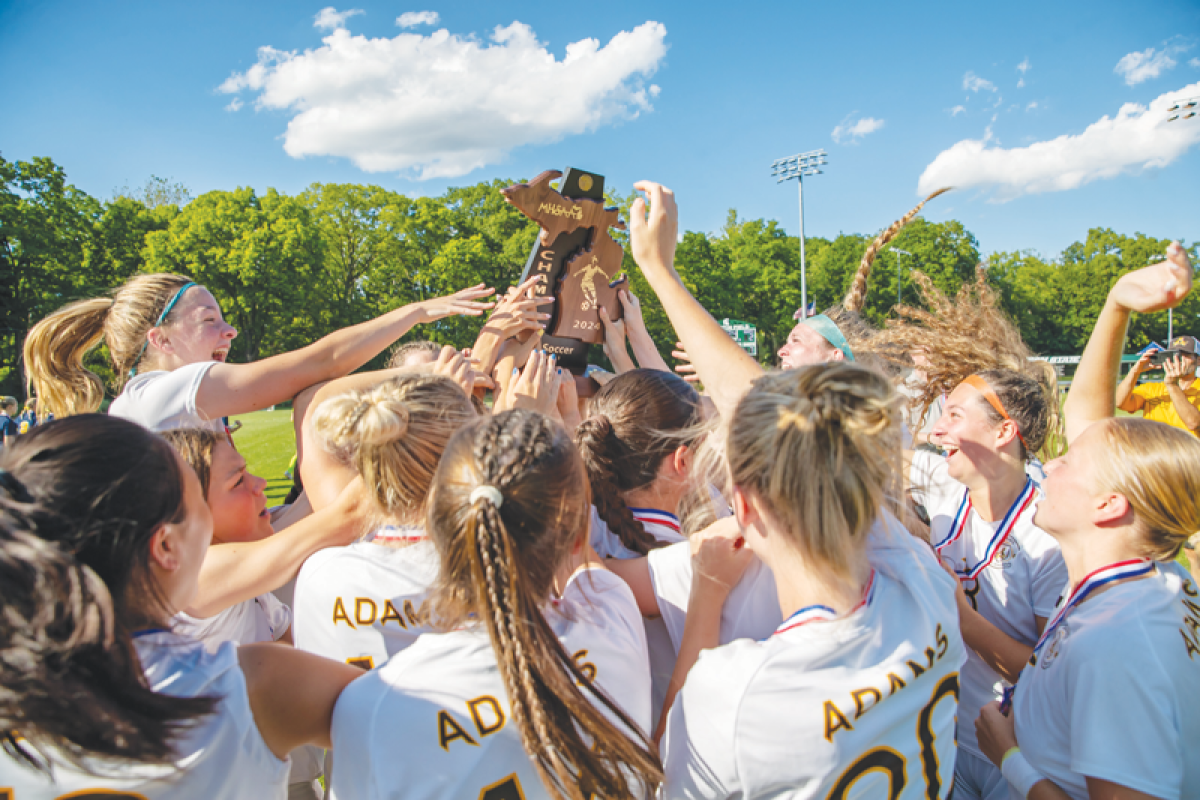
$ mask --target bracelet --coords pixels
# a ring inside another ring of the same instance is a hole
[[[1045,778],[1034,769],[1020,752],[1019,748],[1015,747],[1007,751],[1002,759],[1001,770],[1003,776],[1022,798],[1027,798],[1034,785]]]

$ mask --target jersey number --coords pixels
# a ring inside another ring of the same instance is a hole
[[[526,800],[516,773],[513,774],[495,783],[485,787],[480,791],[479,800]]]
[[[852,763],[841,775],[828,796],[828,800],[844,800],[851,787],[860,778],[871,771],[880,771],[888,776],[889,783],[888,800],[897,800],[907,782],[907,764],[904,756],[890,747],[878,746],[866,752]],[[953,673],[943,678],[936,686],[928,702],[918,715],[916,731],[919,744],[923,776],[925,780],[927,800],[939,800],[941,787],[938,756],[935,748],[936,738],[932,728],[932,713],[937,704],[948,695],[953,695],[956,702],[959,695],[958,674]]]

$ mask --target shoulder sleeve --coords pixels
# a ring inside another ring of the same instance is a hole
[[[686,541],[666,547],[651,550],[648,556],[648,565],[653,589],[661,615],[676,651],[678,651],[683,634],[692,581],[692,570],[690,546]]]
[[[211,427],[210,421],[199,412],[196,403],[199,387],[204,378],[216,362],[209,361],[187,365],[176,370],[153,373],[148,379],[131,384],[113,404],[109,412],[138,423],[156,432],[187,427]]]
[[[1170,679],[1155,653],[1154,641],[1129,624],[1086,639],[1086,646],[1071,654],[1074,677],[1068,689],[1070,728],[1070,767],[1076,773],[1116,783],[1167,800],[1178,799],[1184,775],[1181,729],[1172,700],[1175,695]]]
[[[256,597],[256,602],[265,616],[265,620],[268,627],[267,633],[272,641],[276,641],[286,633],[292,624],[292,614],[291,609],[269,592]]]
[[[1146,384],[1135,385],[1131,391],[1128,399],[1134,403],[1134,411],[1139,410],[1145,405],[1146,401],[1154,397],[1156,393],[1152,388],[1155,384],[1145,383]]]
[[[910,472],[910,492],[914,500],[928,509],[941,501],[943,497],[961,490],[961,484],[949,477],[944,457],[925,451],[914,451],[912,458]]]
[[[743,671],[732,669],[738,660],[736,652],[753,643],[740,642],[701,653],[696,664],[689,673],[669,712],[663,743],[664,782],[663,797],[672,800],[676,798],[705,798],[739,796],[740,782],[737,773],[736,748],[737,713],[743,696],[743,687],[730,687],[729,679]]]
[[[1053,539],[1039,529],[1035,529],[1036,536],[1032,537],[1032,546],[1028,549],[1030,560],[1030,579],[1031,605],[1035,615],[1048,619],[1054,615],[1060,595],[1068,582],[1067,570],[1058,545]]]
[[[385,796],[375,790],[375,768],[373,754],[375,719],[379,707],[389,689],[376,670],[353,681],[343,690],[335,705],[331,727],[331,741],[338,760],[337,769],[333,770],[331,796],[339,798],[368,798]]]

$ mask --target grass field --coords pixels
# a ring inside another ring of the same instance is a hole
[[[296,451],[290,409],[263,411],[234,417],[230,420],[243,422],[243,427],[234,434],[234,440],[239,451],[247,461],[249,472],[267,480],[266,494],[270,505],[281,503],[290,490],[293,481],[284,474]]]

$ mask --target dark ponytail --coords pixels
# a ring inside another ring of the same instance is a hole
[[[639,369],[624,373],[603,387],[592,399],[590,416],[576,429],[576,443],[582,456],[592,490],[593,502],[600,517],[626,547],[642,555],[661,545],[632,514],[623,497],[624,493],[646,487],[653,483],[664,459],[686,440],[672,434],[688,430],[700,421],[699,396],[690,384],[673,374],[655,370]]]
[[[439,466],[429,510],[428,530],[442,557],[435,613],[440,624],[451,628],[473,614],[486,624],[512,712],[524,745],[551,795],[558,798],[630,797],[637,782],[651,788],[662,781],[662,769],[655,747],[626,713],[595,686],[566,651],[540,610],[550,595],[554,574],[587,531],[587,485],[577,452],[562,427],[533,411],[510,411],[470,424],[451,440]],[[623,723],[623,732],[593,702]],[[499,506],[488,496],[494,490],[503,498]]]
[[[163,622],[168,611],[149,570],[149,546],[156,529],[185,519],[182,469],[167,443],[132,422],[90,413],[41,425],[0,453],[0,666],[0,728],[7,753],[47,772],[55,760],[113,759],[165,764],[174,760],[174,742],[183,730],[214,710],[215,698],[175,698],[150,690],[132,642],[135,630]]]

